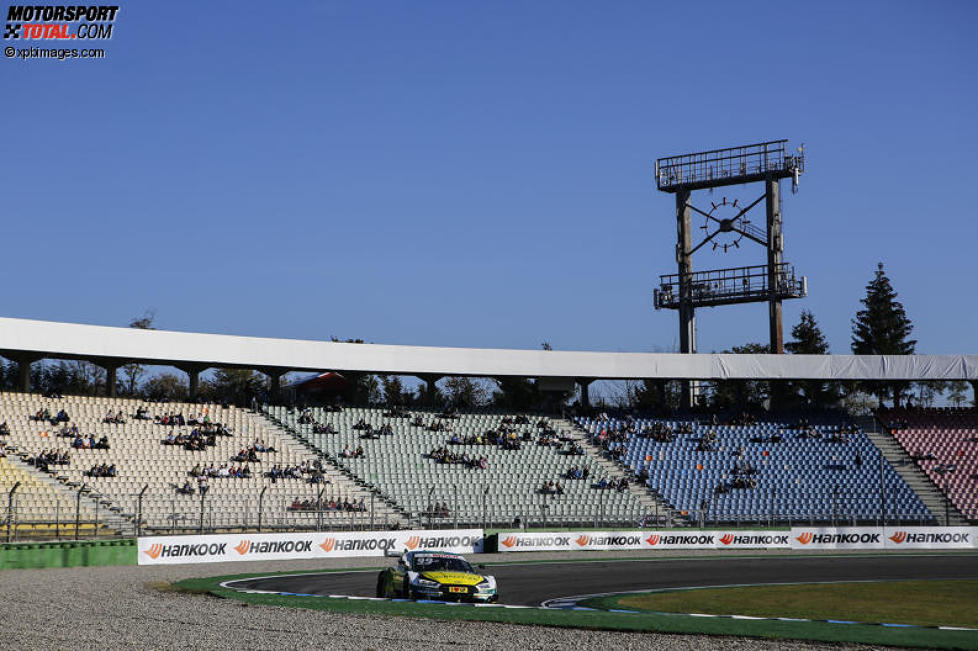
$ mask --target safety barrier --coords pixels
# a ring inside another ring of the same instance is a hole
[[[733,529],[729,530],[604,531],[503,532],[487,543],[487,548],[500,552],[622,550],[721,549],[943,549],[973,549],[978,546],[978,527],[838,527],[834,528],[796,527],[790,531],[748,530]]]
[[[291,534],[251,534],[141,537],[137,540],[139,565],[195,563],[260,560],[290,560],[358,556],[381,556],[390,551],[422,549],[461,553],[479,553],[483,551],[484,533],[483,529],[429,530],[301,533]]]

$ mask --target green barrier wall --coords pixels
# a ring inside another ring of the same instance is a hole
[[[135,539],[121,539],[120,540],[41,543],[17,543],[0,545],[0,569],[22,569],[91,566],[130,565],[137,563],[137,551]]]

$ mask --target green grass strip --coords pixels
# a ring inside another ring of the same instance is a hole
[[[595,611],[571,611],[532,609],[484,608],[313,597],[290,597],[278,595],[242,593],[220,587],[220,582],[254,576],[270,576],[266,573],[181,580],[175,586],[191,592],[204,592],[249,604],[297,608],[338,613],[399,616],[447,621],[481,621],[525,625],[566,627],[600,630],[686,634],[700,634],[806,640],[829,642],[940,648],[978,649],[978,634],[965,631],[946,631],[918,628],[888,628],[879,626],[831,624],[822,622],[791,622],[705,618],[657,613],[624,614]]]
[[[872,623],[884,622],[928,626],[952,626],[978,628],[978,580],[908,580],[900,581],[781,585],[659,591],[647,593],[611,596],[586,601],[582,605],[604,609],[617,608],[640,610],[650,612],[732,614],[765,617],[780,617],[845,620]]]

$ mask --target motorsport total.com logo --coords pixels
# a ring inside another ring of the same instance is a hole
[[[7,10],[4,31],[4,40],[22,40],[59,41],[76,39],[103,40],[111,39],[120,7],[99,5],[10,5]]]

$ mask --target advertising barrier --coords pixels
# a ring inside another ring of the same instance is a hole
[[[139,565],[200,563],[260,560],[288,560],[361,556],[382,556],[389,550],[404,550],[425,549],[461,553],[478,553],[483,551],[484,532],[481,528],[460,530],[416,530],[394,531],[286,533],[139,537],[137,541]]]
[[[715,530],[659,531],[638,530],[602,532],[587,531],[571,532],[519,532],[498,534],[498,552],[546,551],[637,550],[664,549],[725,549],[748,548],[790,548],[788,532],[744,530]]]
[[[781,549],[790,549],[790,532],[786,531],[754,530],[733,530],[718,532],[717,543],[717,549],[762,549],[766,548]]]
[[[883,549],[884,528],[879,527],[796,527],[791,530],[790,540],[792,549],[822,550],[829,549]]]
[[[966,549],[978,547],[978,527],[795,527],[789,531],[741,530],[697,530],[641,531],[515,532],[498,534],[498,552],[552,551],[715,549],[784,549],[807,550],[914,549]]]
[[[888,526],[884,528],[878,527],[842,527],[832,528],[802,527],[793,528],[791,534],[791,548],[796,549],[951,549],[974,548],[978,543],[978,527],[894,527]]]
[[[884,531],[884,548],[889,549],[964,549],[978,547],[978,527],[961,527],[886,527]]]

